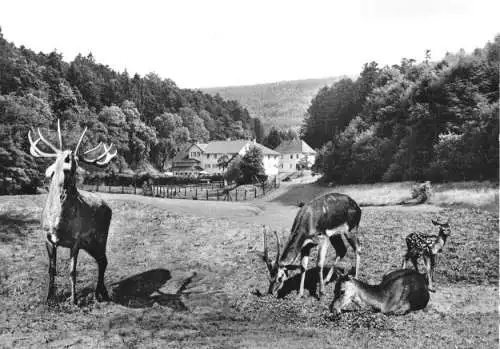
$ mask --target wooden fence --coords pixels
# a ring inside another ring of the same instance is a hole
[[[248,186],[232,188],[224,187],[223,182],[206,183],[191,185],[185,185],[181,186],[173,185],[149,185],[142,188],[133,186],[125,186],[83,185],[81,189],[94,192],[116,193],[141,195],[168,198],[182,199],[201,200],[230,201],[240,201],[251,200],[262,196],[274,189],[279,187],[279,181],[275,178],[270,181],[258,184]]]

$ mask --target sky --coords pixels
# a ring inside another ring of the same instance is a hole
[[[60,0],[0,0],[0,24],[4,38],[18,46],[22,45],[35,51],[48,53],[57,50],[68,63],[79,53],[86,55],[91,52],[97,62],[107,65],[120,72],[126,69],[131,76],[136,73],[143,76],[151,72],[173,80],[180,88],[198,88],[255,84],[287,80],[330,77],[342,75],[357,76],[365,62],[375,61],[382,65],[399,63],[402,57],[423,60],[426,48],[431,50],[432,59],[439,60],[448,52],[456,52],[463,49],[469,52],[478,47],[482,47],[500,33],[498,18],[500,11],[500,0],[326,0],[304,0],[300,1],[262,0],[241,1],[235,0],[144,0],[140,1],[88,0],[84,1]]]

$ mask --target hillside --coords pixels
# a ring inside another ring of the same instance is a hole
[[[222,98],[238,101],[242,106],[246,107],[252,117],[259,117],[267,130],[273,125],[282,128],[291,128],[298,129],[302,123],[303,117],[308,107],[312,97],[315,96],[318,90],[326,85],[331,85],[340,79],[340,77],[330,77],[326,78],[286,81],[264,84],[245,86],[215,87],[202,89],[202,91],[214,95],[219,93]]]

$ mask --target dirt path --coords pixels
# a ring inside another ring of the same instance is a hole
[[[186,214],[204,217],[213,217],[217,218],[224,217],[251,217],[261,214],[261,209],[254,205],[247,203],[236,203],[220,201],[210,201],[178,199],[172,199],[158,198],[139,195],[127,194],[118,194],[98,193],[105,200],[133,201],[154,206],[168,210],[173,213],[180,214]]]

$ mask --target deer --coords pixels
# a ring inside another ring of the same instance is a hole
[[[38,129],[38,138],[33,140],[30,129],[28,133],[31,155],[37,158],[55,158],[54,163],[46,169],[45,176],[50,179],[49,189],[45,205],[42,211],[41,220],[42,230],[47,233],[45,243],[49,259],[49,281],[47,302],[53,302],[55,298],[55,290],[54,279],[56,272],[57,247],[61,246],[70,249],[71,302],[76,305],[76,267],[79,250],[83,249],[96,260],[98,267],[98,279],[94,297],[99,301],[111,300],[104,284],[104,276],[107,265],[106,248],[108,233],[112,215],[112,210],[104,201],[93,194],[77,190],[76,183],[76,171],[80,162],[104,167],[117,155],[117,151],[112,144],[108,146],[101,142],[95,147],[80,154],[79,149],[87,129],[85,128],[78,141],[75,150],[63,150],[62,138],[59,119],[57,125],[59,148],[56,147],[46,139]],[[39,148],[40,141],[52,150],[47,153]]]
[[[273,294],[280,290],[289,276],[289,271],[298,268],[293,265],[299,254],[301,259],[301,278],[298,297],[303,297],[305,277],[311,249],[319,245],[319,254],[317,262],[319,269],[319,286],[318,299],[324,294],[324,286],[330,279],[335,268],[331,268],[326,278],[323,273],[323,268],[329,245],[333,246],[336,252],[335,265],[347,254],[347,245],[351,245],[356,255],[356,263],[355,272],[357,277],[359,270],[360,258],[359,253],[360,249],[358,235],[358,229],[361,216],[361,210],[358,204],[350,197],[344,194],[336,193],[327,193],[312,200],[302,206],[295,217],[289,237],[282,253],[279,235],[275,232],[277,243],[277,252],[275,261],[269,260],[267,240],[267,230],[264,226],[264,252],[262,258],[266,264],[270,275],[270,282],[268,294]]]
[[[435,220],[431,220],[432,224],[439,227],[438,235],[431,235],[420,233],[411,233],[406,238],[407,251],[403,258],[402,267],[404,270],[407,266],[408,260],[411,260],[416,271],[418,271],[418,258],[422,256],[426,270],[426,274],[429,281],[429,290],[432,292],[436,292],[433,283],[434,273],[438,255],[441,252],[445,245],[448,237],[451,233],[451,229],[449,219],[445,222],[440,222]]]
[[[334,297],[329,309],[332,313],[339,314],[352,304],[362,307],[370,307],[385,314],[403,315],[411,311],[423,309],[427,306],[430,298],[428,286],[428,281],[425,276],[414,270],[410,269],[399,269],[385,275],[380,283],[375,285],[369,284],[345,274],[339,277],[336,282],[334,292]]]

